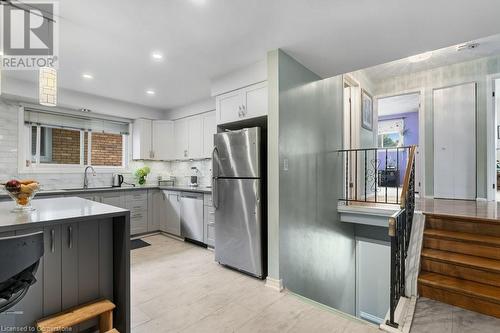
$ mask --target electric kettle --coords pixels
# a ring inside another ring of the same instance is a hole
[[[124,183],[124,179],[123,175],[119,174],[114,174],[113,177],[113,181],[112,186],[115,187],[122,187],[120,186]]]

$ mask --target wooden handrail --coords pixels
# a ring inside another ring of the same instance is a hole
[[[410,147],[410,149],[409,156],[406,168],[405,173],[402,190],[400,198],[400,207],[403,208],[405,207],[406,198],[409,186],[411,173],[412,170],[415,157],[416,150],[416,146],[414,145]]]

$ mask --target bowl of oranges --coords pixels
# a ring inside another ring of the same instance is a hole
[[[16,206],[15,211],[30,211],[35,209],[31,205],[31,201],[38,191],[39,191],[40,187],[39,183],[36,181],[31,179],[19,180],[13,179],[5,183],[4,186],[5,190],[10,197],[16,202]]]

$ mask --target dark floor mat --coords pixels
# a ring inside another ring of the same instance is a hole
[[[146,242],[141,239],[133,239],[135,240],[131,240],[131,250],[137,249],[145,247],[152,245]]]

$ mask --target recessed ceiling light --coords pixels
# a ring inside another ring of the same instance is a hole
[[[85,74],[82,74],[82,77],[85,79],[93,79],[93,75],[87,73],[83,73]]]
[[[146,90],[146,94],[149,95],[155,95],[155,91],[153,90]]]
[[[151,55],[151,56],[155,61],[159,61],[163,59],[163,54],[160,52],[153,52]]]
[[[427,52],[413,56],[412,56],[408,58],[409,62],[414,63],[415,63],[427,60],[431,58],[432,56],[432,52],[430,51],[428,52]]]
[[[192,0],[190,1],[197,5],[203,5],[208,1],[204,0]]]

